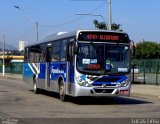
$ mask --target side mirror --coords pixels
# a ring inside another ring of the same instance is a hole
[[[135,55],[136,48],[134,44],[133,49],[133,55]]]
[[[132,45],[131,43],[131,51],[132,55],[135,55],[135,51],[136,49],[134,41],[131,41]]]
[[[131,68],[133,69],[138,65],[135,64],[131,64]]]

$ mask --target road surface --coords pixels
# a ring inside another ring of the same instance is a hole
[[[76,99],[72,98],[71,98],[66,102],[64,102],[60,101],[57,94],[50,92],[46,92],[44,91],[40,94],[34,94],[31,87],[23,82],[19,80],[11,79],[0,78],[0,118],[44,118],[50,119],[55,118],[73,118],[71,119],[78,118],[84,118],[82,119],[89,118],[93,119],[98,118],[160,118],[160,98],[156,97],[135,95],[128,98],[120,97],[107,98],[105,97],[98,98],[84,97]]]

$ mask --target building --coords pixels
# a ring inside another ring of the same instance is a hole
[[[19,49],[20,53],[22,50],[23,52],[26,45],[26,42],[24,41],[19,41]]]

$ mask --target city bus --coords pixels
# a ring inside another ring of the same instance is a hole
[[[131,80],[131,57],[130,40],[128,34],[120,32],[100,30],[78,30],[70,32],[62,32],[55,34],[50,35],[45,38],[40,42],[29,45],[25,47],[24,63],[23,70],[23,77],[24,81],[33,85],[33,89],[36,94],[43,90],[58,92],[60,100],[64,101],[67,96],[77,97],[82,96],[130,96]]]

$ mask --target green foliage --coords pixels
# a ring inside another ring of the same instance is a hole
[[[98,20],[94,20],[93,22],[95,26],[95,28],[100,29],[107,30],[108,28],[108,24],[107,24],[104,22],[99,22]],[[117,31],[124,31],[119,27],[122,25],[114,23],[111,25],[112,30]]]
[[[122,31],[120,32],[124,31],[120,28],[122,26],[119,24],[113,23],[111,26],[112,30],[117,31]]]
[[[98,20],[94,20],[93,22],[95,26],[95,28],[106,30],[107,30],[107,24],[106,26],[105,22],[99,22]]]
[[[145,41],[141,41],[143,42],[140,42],[136,45],[135,54],[133,58],[136,59],[153,59],[160,58],[160,44],[155,42]]]

